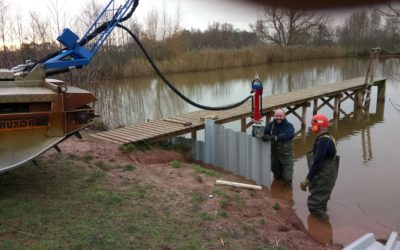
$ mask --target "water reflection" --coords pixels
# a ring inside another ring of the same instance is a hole
[[[319,219],[314,216],[310,214],[307,219],[308,231],[311,237],[321,243],[325,245],[332,245],[333,243],[333,232],[329,217],[323,220]]]
[[[270,192],[271,192],[271,196],[274,198],[286,201],[290,207],[293,207],[294,203],[293,196],[293,188],[290,186],[284,185],[280,180],[274,179],[272,182]]]
[[[322,60],[262,65],[251,67],[206,72],[168,75],[167,78],[174,83],[175,87],[191,99],[198,103],[213,106],[229,104],[247,97],[251,89],[250,84],[257,72],[264,84],[264,96],[272,95],[347,79],[360,76],[365,69],[366,63],[362,60],[341,60]],[[186,103],[178,97],[157,77],[123,79],[93,84],[86,84],[79,86],[93,92],[97,97],[96,110],[101,115],[99,119],[111,128],[121,125],[130,125],[136,122],[142,122],[148,119],[159,119],[164,117],[186,113],[198,109]]]
[[[373,151],[370,128],[375,125],[383,122],[384,118],[384,114],[383,110],[385,101],[381,101],[377,103],[377,113],[364,112],[360,109],[355,110],[354,112],[339,119],[332,121],[333,125],[329,127],[329,131],[334,137],[337,142],[360,133],[361,135],[361,139],[362,153],[364,161],[368,161],[372,159]],[[305,156],[306,153],[312,149],[315,136],[311,131],[301,131],[300,135],[293,140],[294,146],[294,152],[295,160]]]

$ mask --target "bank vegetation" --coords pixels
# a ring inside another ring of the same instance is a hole
[[[362,10],[353,11],[340,25],[333,16],[319,13],[275,8],[265,8],[257,21],[249,25],[249,30],[236,29],[232,24],[214,22],[209,24],[206,30],[192,29],[182,29],[179,5],[175,13],[167,13],[165,3],[160,9],[152,9],[142,23],[132,18],[123,23],[138,37],[149,54],[164,73],[175,73],[222,69],[288,61],[366,56],[370,53],[371,48],[378,47],[392,51],[397,50],[400,39],[398,23],[400,19],[395,7],[387,8],[392,12],[386,12],[380,9]],[[47,5],[49,16],[45,18],[33,9],[28,17],[22,17],[18,8],[0,0],[0,68],[10,68],[29,60],[38,60],[55,51],[59,50],[60,46],[55,39],[64,27],[69,27],[78,34],[83,34],[91,23],[90,17],[96,17],[103,7],[92,0],[76,19],[65,19],[64,9],[55,1],[49,1]],[[76,82],[106,78],[147,76],[154,73],[143,53],[133,39],[124,30],[116,29],[104,44],[92,63],[82,71],[75,71],[67,75],[68,79]]]

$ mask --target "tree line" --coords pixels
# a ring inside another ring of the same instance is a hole
[[[372,8],[355,11],[346,18],[343,23],[337,23],[333,17],[322,13],[274,8],[265,8],[255,23],[249,24],[249,30],[242,30],[235,28],[232,24],[215,22],[209,24],[207,30],[191,29],[185,29],[181,27],[180,9],[178,4],[174,14],[167,13],[165,3],[158,9],[151,9],[142,23],[134,18],[127,20],[124,24],[137,35],[155,60],[160,62],[178,60],[189,54],[209,52],[221,53],[221,51],[258,49],[267,47],[271,48],[278,47],[282,49],[295,46],[310,47],[332,47],[345,48],[356,54],[367,54],[373,46],[389,50],[398,50],[400,42],[399,23],[400,12],[393,4],[380,9]],[[5,0],[0,0],[0,68],[9,68],[23,62],[28,59],[38,59],[61,48],[55,39],[64,27],[70,27],[78,34],[83,34],[102,9],[95,0],[91,0],[80,14],[75,17],[67,16],[64,1],[58,0],[47,1],[47,5],[49,16],[45,17],[32,10],[27,19],[23,21],[20,10],[6,4]],[[125,73],[134,60],[144,60],[144,56],[132,39],[122,30],[116,29],[103,46],[93,63],[91,76],[107,72],[112,76],[119,75],[130,75]],[[264,60],[257,60],[258,64]]]

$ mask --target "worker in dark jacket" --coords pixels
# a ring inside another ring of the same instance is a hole
[[[275,179],[281,179],[284,185],[288,186],[292,186],[293,168],[293,147],[292,140],[294,136],[294,128],[292,124],[285,118],[285,112],[281,109],[277,109],[274,114],[274,120],[265,126],[264,135],[262,138],[263,141],[271,141],[271,169],[273,173]]]
[[[323,219],[327,218],[327,203],[330,197],[337,178],[339,163],[339,156],[337,156],[336,143],[333,137],[327,132],[329,124],[328,117],[317,113],[312,119],[312,131],[317,134],[313,147],[313,150],[307,154],[307,158],[309,170],[307,177],[301,182],[300,187],[303,191],[306,191],[308,186],[310,194],[307,202],[310,213],[316,217]]]

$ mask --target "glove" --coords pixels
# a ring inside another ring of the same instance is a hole
[[[306,177],[300,184],[300,186],[301,190],[306,191],[307,191],[307,187],[309,186],[310,182],[310,180]]]
[[[272,140],[273,136],[269,135],[263,135],[262,140],[262,141],[267,142]]]
[[[276,142],[277,138],[276,136],[268,135],[264,135],[262,138],[263,141],[265,142],[275,140]]]

